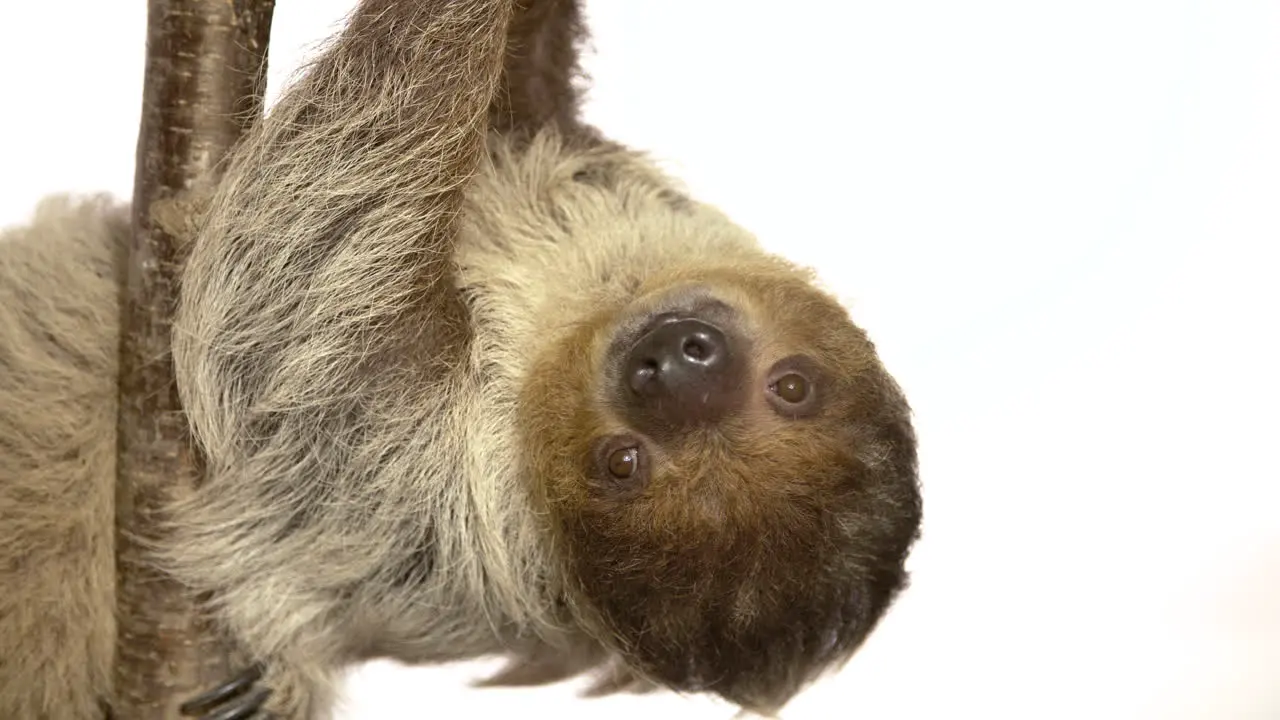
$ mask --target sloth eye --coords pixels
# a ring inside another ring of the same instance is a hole
[[[590,466],[587,471],[592,490],[605,498],[620,499],[634,496],[645,488],[652,470],[648,447],[643,439],[629,432],[624,432],[598,438],[591,452]]]
[[[775,382],[772,389],[776,395],[787,403],[796,404],[803,402],[809,395],[810,389],[808,381],[798,373],[788,373]]]
[[[632,477],[636,472],[639,466],[639,449],[634,446],[613,451],[608,458],[608,469],[611,475],[619,479],[626,479]]]

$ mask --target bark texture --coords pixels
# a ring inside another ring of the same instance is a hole
[[[152,204],[191,188],[199,180],[213,177],[221,160],[245,130],[262,113],[268,43],[274,0],[149,0],[145,79],[133,201],[133,241],[122,305],[117,506],[117,569],[119,630],[116,652],[114,717],[141,720],[176,717],[181,701],[225,679],[232,671],[227,644],[196,610],[196,600],[181,585],[155,571],[148,559],[149,546],[165,544],[162,509],[169,497],[189,492],[200,482],[200,461],[190,441],[174,381],[170,351],[170,332],[181,248],[152,218]]]

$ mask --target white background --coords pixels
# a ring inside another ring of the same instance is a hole
[[[695,0],[597,1],[588,5],[597,49],[586,61],[596,82],[587,116],[613,135],[654,153],[705,199],[718,203],[778,251],[819,268],[873,335],[916,408],[926,497],[926,534],[913,556],[914,585],[848,668],[800,697],[783,713],[787,718],[1280,718],[1280,473],[1277,469],[1280,352],[1276,348],[1280,225],[1280,3],[1242,0],[918,0],[914,2]],[[143,0],[8,2],[0,21],[0,225],[22,221],[40,195],[57,190],[110,190],[126,198],[131,188],[145,18]],[[553,713],[562,718],[729,718],[728,706],[672,696],[579,701],[575,685],[532,691],[468,690],[483,664],[429,670],[373,665],[355,674],[343,718],[441,718]],[[335,27],[353,0],[278,0],[272,53],[271,96],[313,44]]]

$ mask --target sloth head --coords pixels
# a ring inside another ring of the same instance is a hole
[[[845,661],[868,634],[906,581],[903,562],[920,523],[915,444],[907,404],[866,337],[839,304],[813,286],[808,276],[779,261],[761,259],[757,266],[740,262],[649,277],[631,300],[598,310],[551,343],[536,357],[522,397],[524,444],[564,567],[566,600],[588,632],[616,651],[638,672],[676,690],[714,692],[747,708],[775,710],[818,674]]]

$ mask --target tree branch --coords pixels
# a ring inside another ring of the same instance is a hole
[[[215,175],[222,158],[262,111],[266,76],[266,58],[274,0],[149,0],[145,79],[132,212],[134,231],[127,282],[122,304],[118,430],[117,541],[118,628],[113,716],[133,720],[174,718],[179,702],[226,678],[231,672],[226,643],[196,611],[196,600],[181,586],[155,570],[147,557],[147,546],[165,543],[159,514],[167,499],[187,493],[201,480],[200,460],[191,444],[176,389],[170,353],[170,332],[180,254],[174,238],[152,221],[152,205]]]

